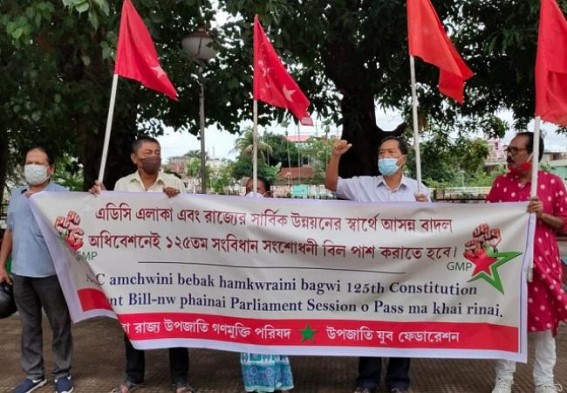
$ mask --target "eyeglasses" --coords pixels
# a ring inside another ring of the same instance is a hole
[[[506,148],[506,152],[509,154],[513,155],[517,155],[520,151],[525,151],[528,149],[524,148],[523,148],[510,146]]]

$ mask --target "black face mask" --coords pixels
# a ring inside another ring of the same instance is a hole
[[[159,170],[161,165],[161,157],[157,156],[152,156],[154,157],[149,157],[141,159],[140,158],[142,168],[145,172],[152,175],[158,173]]]

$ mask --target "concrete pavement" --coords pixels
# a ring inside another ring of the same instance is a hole
[[[120,382],[124,365],[124,353],[121,329],[116,321],[108,318],[98,318],[82,322],[74,326],[75,358],[72,372],[77,393],[107,393]],[[490,393],[494,376],[492,360],[421,359],[414,359],[411,366],[412,393]],[[291,358],[295,382],[294,393],[352,393],[357,369],[357,359],[350,357],[308,357],[296,356]],[[199,393],[243,393],[238,353],[198,349],[190,349],[190,381]],[[24,376],[19,365],[20,325],[16,315],[0,321],[0,392],[9,392]],[[140,393],[153,393],[170,392],[169,383],[168,359],[166,350],[153,350],[146,353],[146,384]],[[558,361],[556,368],[556,381],[567,388],[567,325],[560,330],[557,342]],[[531,373],[532,365],[531,351],[529,364],[519,364],[513,392],[518,393],[533,393]],[[54,392],[54,386],[51,378],[49,384],[33,392],[41,393]],[[52,366],[49,343],[44,348],[48,371]],[[44,319],[44,336],[48,343],[50,332],[47,323]],[[379,393],[385,393],[384,387]]]

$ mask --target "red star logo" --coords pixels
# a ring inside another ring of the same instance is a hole
[[[472,274],[474,276],[482,272],[487,274],[491,274],[490,270],[492,264],[499,259],[488,256],[485,249],[483,249],[475,253],[465,253],[465,257],[475,265],[475,268]]]
[[[475,253],[470,252],[463,255],[476,266],[469,281],[474,281],[481,278],[491,285],[503,294],[504,290],[498,269],[499,267],[522,254],[521,252],[509,251],[511,252],[500,252],[494,251],[489,246]]]

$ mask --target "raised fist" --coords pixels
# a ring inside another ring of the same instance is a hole
[[[465,243],[465,255],[470,254],[476,255],[477,254],[485,249],[487,245],[491,247],[494,251],[501,240],[501,233],[499,228],[495,228],[491,229],[488,224],[480,224],[472,233],[473,238]]]

